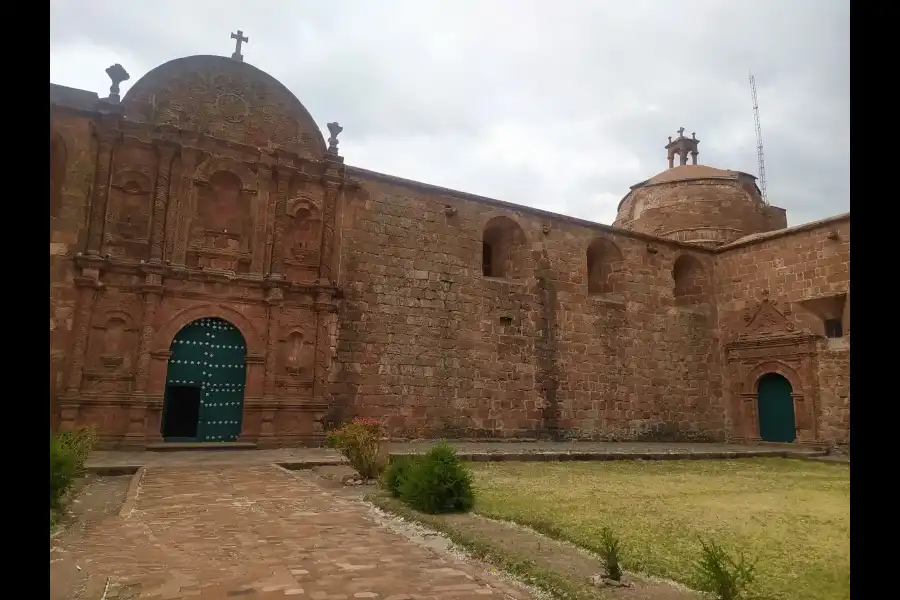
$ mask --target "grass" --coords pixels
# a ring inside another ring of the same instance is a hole
[[[707,461],[625,461],[574,463],[474,463],[470,465],[475,477],[476,511],[488,517],[511,520],[599,552],[604,527],[612,527],[623,540],[622,564],[625,569],[665,577],[694,586],[695,564],[700,555],[699,536],[715,539],[726,547],[758,557],[757,580],[750,589],[751,596],[782,600],[832,600],[849,598],[849,469],[841,466],[775,458]]]

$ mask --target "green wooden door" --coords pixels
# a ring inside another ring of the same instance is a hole
[[[774,442],[793,442],[796,437],[796,433],[794,407],[792,395],[792,386],[786,378],[777,374],[771,373],[763,376],[759,381],[758,390],[758,410],[760,437],[763,441]]]
[[[245,345],[242,335],[233,325],[219,318],[205,318],[194,321],[183,328],[173,340],[167,373],[167,386],[198,386],[201,394],[196,441],[211,442],[225,442],[236,441],[241,430],[245,377]]]

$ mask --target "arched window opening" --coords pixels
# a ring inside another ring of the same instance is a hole
[[[673,269],[674,288],[673,293],[676,304],[684,306],[700,304],[704,302],[709,291],[709,280],[703,265],[694,256],[682,255],[675,262]]]
[[[527,259],[526,252],[525,234],[519,225],[511,219],[506,217],[495,217],[489,221],[485,228],[482,243],[482,272],[485,277],[516,279],[523,275]]]
[[[608,295],[622,292],[620,277],[624,263],[623,256],[618,247],[608,239],[598,238],[591,242],[587,250],[587,271],[588,293],[594,295]]]

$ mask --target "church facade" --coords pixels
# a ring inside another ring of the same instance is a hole
[[[143,75],[121,99],[117,85],[129,77],[118,64],[107,70],[114,84],[108,96],[51,84],[50,153],[50,409],[52,430],[95,426],[106,446],[142,448],[166,442],[248,442],[264,447],[321,443],[326,428],[357,415],[381,419],[395,438],[720,439],[842,444],[849,440],[849,214],[787,229],[784,211],[763,201],[753,176],[696,164],[698,139],[680,133],[666,145],[670,168],[630,189],[612,227],[346,166],[338,150],[339,124],[330,123],[328,141],[293,93],[235,53],[232,57],[196,56],[172,60]]]

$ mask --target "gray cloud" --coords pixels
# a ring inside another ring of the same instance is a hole
[[[757,74],[770,201],[787,209],[791,225],[849,211],[849,0],[685,0],[675,3],[652,0],[562,0],[554,6],[542,0],[459,0],[452,2],[404,0],[307,2],[271,1],[251,5],[237,0],[126,3],[107,0],[51,1],[50,81],[105,93],[109,84],[104,68],[120,61],[136,79],[158,64],[186,54],[231,54],[230,33],[240,27],[250,38],[244,59],[278,78],[297,95],[321,125],[337,119],[345,126],[341,148],[348,164],[608,223],[629,186],[665,168],[664,144],[680,125],[698,134],[702,164],[756,173],[756,152],[747,71]]]

